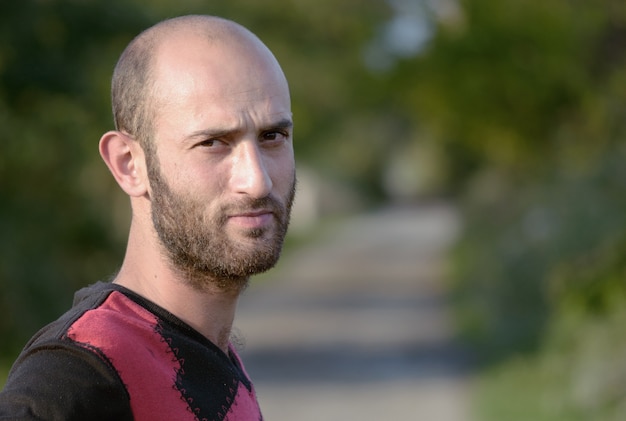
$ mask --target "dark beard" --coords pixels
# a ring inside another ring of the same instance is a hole
[[[202,289],[211,284],[222,290],[231,290],[240,291],[246,287],[250,276],[267,271],[275,265],[279,259],[290,218],[291,209],[295,194],[295,174],[289,192],[282,202],[273,196],[230,203],[218,209],[214,217],[206,217],[204,204],[191,197],[173,192],[161,173],[158,162],[147,158],[148,171],[152,193],[152,219],[155,229],[173,268],[180,273],[185,281],[196,288]],[[245,238],[239,241],[229,238],[225,229],[228,219],[226,215],[253,211],[266,208],[272,212],[275,221],[274,228],[250,229],[241,235]]]

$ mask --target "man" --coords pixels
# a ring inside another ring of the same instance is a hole
[[[230,21],[210,16],[186,16],[162,22],[143,32],[126,47],[114,71],[112,97],[116,130],[104,134],[100,141],[100,153],[117,182],[131,199],[132,219],[125,258],[112,283],[99,283],[77,292],[73,309],[34,336],[15,362],[0,398],[0,420],[262,420],[252,385],[229,339],[238,298],[251,275],[270,269],[277,261],[286,231],[295,190],[295,170],[292,139],[292,119],[288,86],[278,62],[264,44],[248,30]]]

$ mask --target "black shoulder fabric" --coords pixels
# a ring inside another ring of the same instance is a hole
[[[32,348],[16,361],[5,387],[0,394],[0,420],[24,421],[29,420],[72,421],[102,421],[119,420],[124,421],[133,419],[126,390],[116,373],[107,363],[95,353],[58,340],[51,340]]]

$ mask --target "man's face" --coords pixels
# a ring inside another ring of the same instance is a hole
[[[193,285],[201,287],[210,282],[223,289],[243,287],[250,275],[262,272],[274,266],[278,259],[286,232],[295,191],[295,168],[293,154],[290,103],[287,86],[282,75],[268,59],[251,48],[218,46],[187,39],[165,51],[156,65],[157,89],[157,108],[154,131],[155,150],[145,151],[150,180],[153,224],[168,258],[175,268]],[[199,43],[198,49],[183,49],[193,42]]]

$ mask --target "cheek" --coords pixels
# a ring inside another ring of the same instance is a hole
[[[180,194],[186,196],[189,200],[200,203],[204,203],[208,206],[213,201],[223,195],[225,188],[224,178],[219,168],[211,167],[204,165],[195,166],[188,163],[186,165],[182,164],[173,165],[168,175],[171,188]]]
[[[283,195],[291,190],[295,175],[295,162],[292,153],[281,158],[274,160],[272,168],[271,176],[275,189],[280,191]]]

